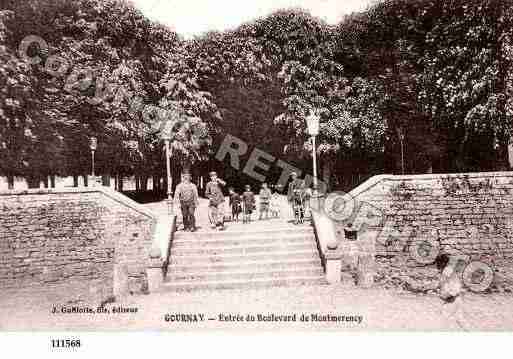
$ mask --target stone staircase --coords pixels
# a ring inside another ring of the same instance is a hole
[[[256,288],[265,287],[325,284],[325,278],[312,226],[306,225],[294,226],[283,220],[272,220],[263,222],[259,221],[247,225],[237,224],[228,225],[227,230],[222,232],[210,230],[201,231],[193,233],[180,231],[176,233],[172,243],[166,279],[164,285],[165,289],[175,291],[187,291],[209,289]]]

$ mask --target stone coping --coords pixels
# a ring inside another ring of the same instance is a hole
[[[311,210],[312,218],[312,223],[315,229],[315,234],[323,266],[324,268],[326,265],[326,259],[333,259],[333,257],[328,258],[328,254],[334,252],[328,249],[329,245],[335,243],[339,243],[337,238],[333,220],[326,216],[323,211],[315,211]]]
[[[404,175],[386,175],[388,174],[374,176],[369,179],[348,193],[351,197],[356,197],[362,193],[366,192],[377,185],[386,181],[430,181],[451,178],[459,179],[460,178],[492,178],[509,177],[513,178],[513,171],[505,171],[501,172],[480,172],[458,173],[434,174]]]
[[[378,175],[372,177],[366,181],[349,192],[348,194],[353,197],[357,197],[360,194],[369,190],[373,187],[386,180],[394,178],[394,175]]]
[[[100,193],[113,200],[155,221],[157,220],[157,216],[153,212],[124,195],[109,188],[99,186],[97,187],[76,187],[52,189],[39,189],[17,190],[8,190],[0,191],[0,196],[18,196],[27,195],[68,194]]]

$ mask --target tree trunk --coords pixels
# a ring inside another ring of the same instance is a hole
[[[110,175],[103,175],[102,178],[102,186],[109,187],[110,187],[111,183],[111,180]]]
[[[324,162],[322,169],[322,174],[321,179],[326,185],[326,192],[330,192],[332,187],[331,182],[332,169],[334,161],[327,158]]]
[[[159,177],[154,175],[153,178],[153,190],[155,194],[159,193],[160,192],[160,188]]]
[[[513,167],[513,144],[508,144],[507,148],[507,152],[508,164],[507,162],[508,171],[512,169]]]
[[[502,171],[508,171],[510,170],[509,149],[509,145],[507,141],[501,141],[498,151],[499,153],[498,165],[498,169]]]
[[[14,176],[10,175],[7,175],[7,179],[8,189],[10,190],[14,190]]]
[[[118,190],[119,192],[123,192],[124,188],[124,180],[122,175],[118,175]]]
[[[27,178],[27,182],[29,189],[39,189],[40,187],[40,178],[37,176],[30,176]]]
[[[136,190],[136,192],[140,192],[141,188],[140,183],[140,177],[136,175],[134,178],[135,182]]]
[[[88,182],[88,175],[84,175],[82,176],[84,181],[84,186],[87,187],[88,187],[89,183]]]
[[[141,190],[144,191],[148,191],[148,176],[143,176],[141,179]]]
[[[55,188],[56,186],[56,177],[55,175],[51,175],[50,178],[50,184],[51,188]]]
[[[45,175],[43,178],[43,184],[45,189],[48,189],[49,187],[49,180],[48,175]]]
[[[73,187],[78,187],[79,185],[79,179],[77,175],[73,175]]]

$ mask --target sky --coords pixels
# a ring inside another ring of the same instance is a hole
[[[224,30],[236,28],[241,24],[269,14],[276,10],[284,8],[302,8],[307,10],[313,15],[322,19],[331,24],[339,22],[344,15],[357,11],[365,9],[372,0],[246,0],[132,0],[130,1],[148,17],[170,27],[170,28],[187,38],[212,30]]]

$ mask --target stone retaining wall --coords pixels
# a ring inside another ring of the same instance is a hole
[[[398,284],[403,284],[413,278],[416,286],[431,285],[430,280],[438,278],[438,272],[426,257],[432,250],[426,251],[421,247],[427,243],[433,244],[439,252],[461,257],[465,262],[482,261],[492,267],[499,277],[502,270],[511,266],[513,258],[513,172],[502,172],[498,173],[478,173],[446,175],[376,176],[349,193],[346,208],[351,215],[336,223],[337,233],[344,249],[344,227],[351,222],[358,230],[359,250],[375,256],[377,264],[377,278],[394,277]]]
[[[85,301],[99,303],[115,296],[121,296],[131,292],[143,292],[147,290],[146,270],[152,245],[155,217],[145,209],[119,193],[103,188],[80,188],[82,189],[12,191],[0,192],[0,288],[5,291],[30,289],[32,293],[44,294],[52,287],[53,297],[58,297],[65,301]]]

